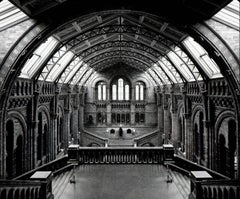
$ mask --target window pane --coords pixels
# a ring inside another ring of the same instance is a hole
[[[102,90],[101,92],[102,88],[101,84],[99,84],[98,87],[98,100],[102,100]]]
[[[123,93],[124,95],[123,90],[124,90],[123,87],[123,79],[119,79],[118,82],[118,100],[123,100]]]
[[[112,100],[116,100],[117,99],[116,92],[117,94],[116,86],[117,85],[113,85],[112,88]]]
[[[135,95],[136,100],[139,100],[139,85],[136,85],[135,91],[136,97]]]
[[[104,85],[102,86],[103,92],[103,94],[102,99],[105,100],[106,100],[106,85]]]
[[[144,100],[144,88],[142,84],[140,86],[140,100]]]
[[[125,85],[125,100],[129,100],[129,85]]]

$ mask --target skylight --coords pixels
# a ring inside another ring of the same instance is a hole
[[[55,49],[59,42],[53,37],[49,37],[46,41],[41,44],[34,52],[30,59],[29,58],[22,69],[20,76],[20,77],[25,78],[32,78],[35,73],[36,73],[43,63],[47,58],[50,53]]]
[[[239,15],[240,9],[240,4],[238,0],[234,0],[226,6],[213,16],[213,19],[217,20],[225,24],[226,25],[231,26],[233,28],[237,29],[239,32],[240,17],[240,13]]]
[[[208,54],[203,47],[202,47],[190,37],[187,37],[183,42],[183,44],[193,56],[208,76],[210,78],[215,78],[222,77],[222,76],[218,67],[214,61],[210,58]]]
[[[186,80],[191,81],[195,81],[193,74],[191,72],[185,63],[173,52],[169,52],[167,55],[178,69],[185,78]]]
[[[4,0],[0,2],[0,31],[15,25],[20,22],[25,20],[28,19],[28,16],[26,15],[15,6],[13,4],[6,0]]]
[[[55,81],[58,76],[62,72],[73,57],[75,55],[70,51],[68,51],[65,55],[61,57],[58,61],[53,67],[49,73],[47,79],[47,81]]]

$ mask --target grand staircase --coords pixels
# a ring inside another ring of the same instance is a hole
[[[130,147],[134,146],[134,140],[132,139],[109,139],[108,144],[109,147]]]

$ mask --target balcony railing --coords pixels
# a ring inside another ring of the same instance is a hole
[[[68,155],[70,160],[76,161],[82,164],[110,164],[114,163],[121,164],[139,164],[144,163],[159,164],[169,160],[173,160],[173,148],[171,147],[134,147],[79,147],[76,145],[68,149]]]

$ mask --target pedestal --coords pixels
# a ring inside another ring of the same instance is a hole
[[[200,190],[199,182],[203,180],[208,180],[212,179],[212,176],[206,171],[191,171],[190,181],[191,181],[189,199],[194,199],[201,198],[202,194]]]
[[[174,155],[174,148],[172,144],[163,144],[164,159],[164,162],[169,162],[173,161]]]
[[[79,145],[77,144],[71,144],[73,145],[69,145],[68,150],[68,161],[74,164],[78,165],[79,161]]]
[[[30,178],[30,180],[37,180],[41,182],[41,187],[40,198],[43,199],[53,199],[54,197],[52,193],[52,171],[38,171],[34,173]]]

